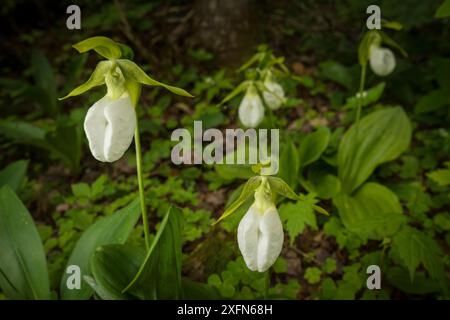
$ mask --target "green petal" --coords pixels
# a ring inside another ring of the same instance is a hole
[[[97,65],[94,71],[91,75],[89,79],[83,84],[72,90],[69,94],[62,98],[59,98],[59,100],[62,100],[72,96],[76,96],[81,94],[93,88],[93,87],[101,85],[105,83],[105,76],[111,66],[111,61],[100,61]]]
[[[130,80],[144,84],[148,85],[159,86],[163,87],[168,90],[178,95],[189,97],[194,97],[183,89],[165,84],[153,79],[149,76],[135,63],[129,60],[125,59],[121,59],[117,61],[117,62],[123,73],[126,79],[126,80]]]

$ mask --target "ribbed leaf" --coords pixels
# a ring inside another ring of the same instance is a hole
[[[72,265],[76,265],[80,267],[82,276],[91,275],[89,266],[90,260],[96,249],[102,245],[111,244],[120,244],[125,242],[129,234],[135,225],[140,215],[139,203],[137,199],[125,207],[110,216],[100,219],[85,231],[78,241],[68,261],[67,266]],[[81,289],[68,289],[66,283],[68,275],[64,273],[60,285],[61,295],[62,299],[77,300],[81,300],[88,299],[92,294],[91,288],[82,282]]]
[[[359,128],[354,125],[345,133],[339,146],[338,155],[338,171],[343,189],[349,195],[364,182],[372,173],[376,167],[382,163],[390,161],[398,157],[408,147],[411,137],[411,125],[409,120],[402,108],[398,107],[393,107],[376,111],[364,117],[359,124]]]
[[[32,218],[28,211],[14,192],[7,186],[0,188],[0,287],[9,299],[50,299],[49,282],[45,252],[40,237]]]

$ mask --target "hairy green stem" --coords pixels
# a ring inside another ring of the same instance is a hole
[[[365,82],[366,72],[366,64],[364,64],[361,69],[361,74],[359,91],[358,94],[359,94],[358,101],[356,116],[356,127],[358,131],[358,129],[359,123],[361,115],[361,111],[364,97],[363,96]]]
[[[149,250],[150,246],[149,228],[148,223],[148,219],[145,201],[144,188],[143,182],[142,163],[142,156],[139,129],[138,123],[138,119],[136,119],[135,140],[136,161],[137,169],[137,174],[139,190],[139,194],[140,202],[141,212],[143,223],[144,232],[146,249]]]

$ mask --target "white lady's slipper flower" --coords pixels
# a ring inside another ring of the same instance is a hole
[[[275,110],[279,109],[283,103],[285,99],[285,94],[283,88],[278,83],[273,81],[269,79],[267,79],[264,83],[264,85],[266,89],[263,93],[263,97],[267,105],[270,109]]]
[[[253,128],[259,125],[263,119],[264,115],[264,109],[263,104],[254,86],[250,86],[247,91],[240,105],[238,110],[240,121],[247,127]]]
[[[370,50],[370,66],[374,73],[380,76],[385,76],[391,73],[396,66],[396,62],[395,57],[393,53],[390,49],[376,46],[372,46]]]
[[[114,99],[107,95],[102,98],[93,105],[87,112],[84,124],[85,133],[89,142],[90,149],[94,157],[98,160],[104,162],[113,162],[121,158],[132,142],[136,126],[136,117],[135,110],[129,96],[126,92],[119,99]]]
[[[266,200],[260,201],[257,196],[258,190],[255,194],[255,202],[249,209],[240,222],[237,230],[238,245],[247,266],[250,270],[255,271],[263,272],[273,265],[280,254],[283,245],[284,235],[281,221],[274,203]]]

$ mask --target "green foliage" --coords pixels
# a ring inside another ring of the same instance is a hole
[[[313,205],[318,201],[314,198],[314,194],[310,194],[295,203],[289,203],[281,205],[279,209],[279,213],[282,220],[285,224],[285,229],[288,233],[291,240],[291,244],[293,244],[297,236],[302,233],[306,225],[310,226],[313,230],[317,230],[317,224],[316,217],[314,213],[314,209]]]
[[[339,146],[338,157],[338,170],[343,189],[346,193],[350,194],[366,180],[372,173],[376,167],[382,163],[395,159],[408,147],[411,137],[411,125],[403,109],[396,107],[394,108],[387,108],[376,111],[363,118],[359,124],[359,126],[353,125],[344,135]]]
[[[75,265],[79,266],[83,276],[90,276],[91,272],[89,266],[90,261],[96,249],[102,245],[118,243],[123,243],[127,240],[128,236],[136,223],[140,213],[138,200],[134,200],[131,204],[112,215],[99,220],[94,224],[88,228],[80,238],[72,252],[67,265]],[[71,290],[67,288],[66,283],[68,275],[66,274],[62,277],[60,287],[62,299],[88,299],[92,294],[92,290],[83,283],[80,290]]]
[[[7,186],[3,186],[0,190],[0,257],[0,287],[5,293],[9,297],[13,299],[49,299],[50,297],[48,274],[44,250],[36,227],[30,214],[16,194]]]

